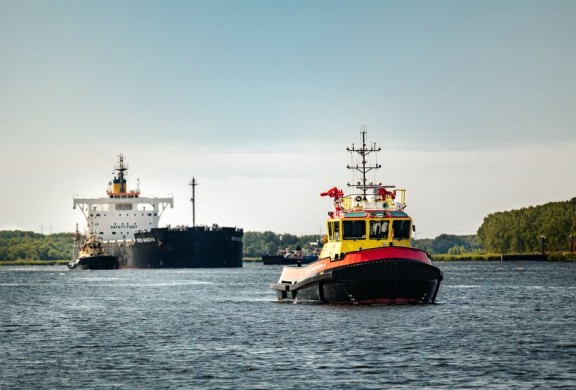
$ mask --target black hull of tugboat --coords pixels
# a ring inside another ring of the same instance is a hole
[[[277,283],[271,286],[277,291],[279,301],[294,301],[339,304],[421,304],[434,303],[441,282],[443,278],[442,273],[437,267],[417,261],[400,259],[388,259],[355,264],[336,268],[294,284]]]
[[[116,256],[108,255],[97,255],[93,256],[89,256],[80,258],[75,261],[68,264],[68,268],[71,270],[110,270],[119,268],[118,258]]]
[[[126,248],[120,263],[121,268],[209,268],[232,267],[242,267],[243,245],[242,241],[243,233],[242,229],[223,227],[210,228],[204,227],[189,227],[176,229],[164,228],[153,229],[149,232],[136,233],[133,245]]]

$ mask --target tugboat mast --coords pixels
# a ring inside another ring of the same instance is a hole
[[[195,227],[195,186],[199,184],[196,182],[194,176],[189,184],[192,188],[192,195],[191,199],[192,207],[192,227]]]
[[[374,143],[368,148],[366,144],[366,125],[361,125],[362,144],[362,148],[356,148],[353,143],[352,146],[345,149],[352,154],[357,153],[362,157],[361,166],[357,162],[355,166],[346,165],[348,169],[356,170],[362,174],[362,181],[355,184],[346,184],[350,187],[355,187],[362,190],[363,194],[363,200],[367,200],[367,189],[374,188],[374,184],[367,182],[366,174],[371,170],[381,168],[381,164],[369,165],[368,166],[367,157],[370,153],[381,151],[381,148]]]

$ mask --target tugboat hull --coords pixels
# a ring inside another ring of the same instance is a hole
[[[110,270],[118,268],[118,259],[116,256],[108,255],[97,255],[93,256],[89,256],[80,258],[75,261],[68,264],[68,268],[71,270]]]
[[[279,301],[296,301],[339,304],[425,304],[434,302],[443,276],[441,271],[432,265],[413,260],[399,259],[386,259],[354,264],[338,267],[296,283],[273,283],[272,288],[276,290]]]

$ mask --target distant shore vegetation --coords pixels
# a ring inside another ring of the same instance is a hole
[[[434,260],[444,261],[470,260],[474,261],[499,260],[502,254],[530,254],[546,252],[549,261],[561,261],[574,260],[576,256],[574,249],[576,238],[576,197],[568,201],[556,202],[515,210],[492,213],[486,216],[476,235],[458,235],[442,234],[433,239],[413,239],[413,246],[429,253]],[[29,264],[58,264],[71,259],[73,244],[73,233],[42,234],[29,231],[0,231],[0,264],[16,264],[20,261],[25,261]],[[262,255],[278,253],[282,250],[293,251],[298,248],[311,253],[321,247],[321,235],[297,235],[286,233],[281,234],[269,231],[262,232],[244,232],[244,259],[261,259]]]
[[[576,197],[568,201],[552,202],[542,205],[523,208],[515,210],[493,213],[486,216],[477,233],[479,241],[487,251],[502,253],[530,253],[541,252],[543,243],[547,252],[559,252],[574,251],[574,242],[576,235]]]
[[[13,263],[20,260],[32,261],[43,262],[52,262],[71,258],[73,243],[73,233],[58,233],[45,235],[28,231],[9,230],[11,231],[0,231],[0,262],[4,262],[9,261]]]

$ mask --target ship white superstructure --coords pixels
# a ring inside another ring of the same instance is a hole
[[[94,198],[73,198],[73,209],[79,208],[86,219],[88,233],[99,237],[104,241],[123,241],[134,240],[134,233],[138,231],[148,231],[153,228],[157,228],[161,216],[168,206],[173,207],[173,197],[160,198],[156,197],[141,197],[139,188],[132,191],[127,191],[126,172],[128,168],[124,162],[123,155],[120,153],[118,163],[114,169],[117,173],[107,192],[108,197]]]

